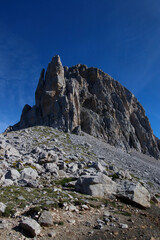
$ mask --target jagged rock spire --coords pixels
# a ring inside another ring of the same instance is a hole
[[[56,56],[52,58],[52,60],[48,65],[47,72],[46,70],[45,83],[45,90],[48,91],[55,91],[59,90],[63,87],[64,83],[64,69],[61,62],[59,55],[56,55]]]

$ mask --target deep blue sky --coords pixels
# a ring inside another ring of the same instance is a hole
[[[160,119],[160,0],[83,0],[79,1],[75,0],[63,0],[59,1],[49,0],[1,0],[0,17],[0,133],[7,127],[19,121],[22,109],[26,103],[34,106],[34,95],[41,69],[47,66],[54,55],[60,54],[63,65],[71,66],[80,63],[90,66],[98,67],[109,74],[134,93],[145,109],[151,123],[151,125],[156,136],[160,137],[160,129],[159,125]]]

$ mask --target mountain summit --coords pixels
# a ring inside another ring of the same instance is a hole
[[[89,68],[85,65],[78,64],[78,65],[68,68],[69,67],[63,67],[59,56],[57,54],[48,65],[46,73],[44,69],[42,70],[37,88],[35,94],[35,105],[32,107],[26,104],[23,109],[20,121],[12,127],[12,130],[17,130],[37,125],[44,125],[70,132],[79,133],[81,130],[93,136],[103,139],[110,144],[121,148],[128,151],[132,148],[144,153],[152,156],[158,159],[160,150],[160,142],[154,135],[147,117],[143,108],[134,95],[117,81],[99,69],[93,67]]]

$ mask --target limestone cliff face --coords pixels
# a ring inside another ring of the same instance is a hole
[[[29,105],[25,105],[21,116],[20,122],[13,126],[13,130],[24,128],[36,125],[45,125],[60,129],[64,131],[78,132],[80,128],[85,132],[94,136],[100,138],[113,145],[128,150],[132,148],[155,157],[159,159],[160,144],[158,139],[154,136],[148,119],[143,108],[134,95],[117,81],[102,71],[96,68],[89,68],[85,65],[77,65],[71,68],[63,67],[59,56],[55,56],[49,64],[46,73],[44,69],[42,70],[35,95],[35,106],[31,107]]]

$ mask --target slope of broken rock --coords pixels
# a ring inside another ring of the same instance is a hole
[[[2,206],[1,213],[3,221],[0,225],[2,225],[0,232],[4,239],[17,239],[18,237],[22,239],[27,236],[21,227],[20,221],[23,221],[23,217],[26,216],[37,221],[44,209],[49,211],[53,217],[53,226],[43,227],[40,234],[36,239],[50,239],[49,235],[56,234],[56,239],[64,239],[63,230],[65,234],[65,239],[70,239],[71,235],[75,235],[74,239],[98,239],[98,237],[112,239],[113,235],[115,239],[124,239],[130,236],[138,236],[140,233],[144,238],[149,239],[153,236],[158,238],[158,230],[159,226],[157,213],[159,209],[151,205],[151,210],[141,210],[117,201],[115,190],[112,196],[112,188],[105,189],[106,193],[111,193],[101,199],[86,195],[75,192],[75,186],[77,179],[84,178],[91,178],[97,189],[103,187],[103,181],[110,179],[109,183],[114,183],[114,186],[123,186],[122,183],[128,181],[135,186],[140,185],[149,190],[153,201],[159,204],[159,195],[160,167],[159,162],[144,155],[133,152],[129,154],[110,146],[104,142],[84,133],[83,136],[79,136],[61,132],[52,128],[43,126],[41,127],[34,127],[18,131],[6,133],[0,135],[0,152],[1,158],[0,162],[1,190],[0,189],[1,202],[7,207]],[[9,236],[5,226],[4,217],[13,217],[11,218],[6,218],[7,223],[11,233]],[[105,211],[110,211],[110,216],[104,215]],[[146,201],[150,205],[147,190]],[[152,221],[151,229],[148,221]],[[141,195],[142,199],[146,195]],[[132,203],[134,205],[135,197]]]

